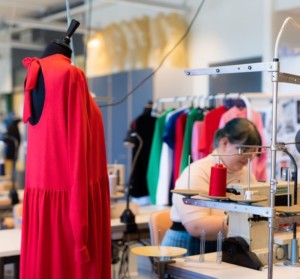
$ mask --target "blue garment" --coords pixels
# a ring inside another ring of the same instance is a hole
[[[166,122],[163,134],[163,141],[168,144],[169,147],[173,150],[174,150],[175,141],[176,125],[176,121],[182,113],[184,113],[187,109],[188,108],[183,108],[175,112],[174,112]]]
[[[187,249],[187,253],[184,256],[198,255],[200,252],[200,242],[199,238],[196,238],[192,236],[186,231],[177,231],[170,229],[165,233],[165,234],[161,244],[161,246],[164,246],[179,247]],[[205,244],[205,253],[216,252],[217,245],[217,241],[206,241]]]

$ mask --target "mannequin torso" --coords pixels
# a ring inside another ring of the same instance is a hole
[[[30,124],[33,125],[37,124],[41,116],[44,104],[45,98],[45,89],[44,78],[41,70],[39,70],[38,79],[36,86],[36,87],[32,92],[31,97],[31,101],[32,115],[29,120]],[[72,51],[69,46],[63,43],[61,43],[57,41],[52,41],[46,48],[41,56],[41,58],[47,57],[56,54],[61,54],[69,58],[71,58]]]

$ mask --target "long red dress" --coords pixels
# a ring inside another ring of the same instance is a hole
[[[76,67],[72,65],[70,59],[60,54],[55,54],[42,59],[34,58],[25,58],[23,62],[28,69],[25,85],[24,119],[26,123],[31,115],[30,93],[35,86],[39,69],[41,69],[44,77],[45,89],[45,100],[41,118],[35,126],[28,123],[28,137],[26,167],[26,176],[22,226],[21,265],[21,279],[100,279],[111,278],[111,261],[110,204],[105,147],[104,132],[101,112],[89,94],[84,73]]]

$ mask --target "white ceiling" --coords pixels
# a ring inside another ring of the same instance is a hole
[[[65,7],[65,1],[59,0],[13,0],[9,1],[5,0],[0,0],[0,13],[1,17],[12,17],[10,18],[19,17],[30,17],[34,16],[41,15],[59,7]],[[79,0],[69,0],[70,5],[74,3],[79,2]]]
[[[24,30],[48,30],[65,32],[67,24],[66,21],[67,17],[66,6],[69,5],[70,9],[70,18],[74,18],[80,21],[80,26],[75,33],[86,33],[88,28],[94,28],[91,26],[85,26],[93,24],[87,19],[91,8],[93,13],[100,10],[100,16],[94,20],[97,24],[101,18],[101,13],[106,15],[113,12],[113,8],[121,9],[124,5],[132,7],[134,9],[154,10],[159,11],[174,11],[183,13],[189,10],[188,5],[189,1],[196,1],[194,0],[0,0],[0,47],[7,44],[11,46],[18,46],[18,48],[30,49],[34,48],[38,50],[43,49],[44,45],[40,45],[36,43],[32,44],[30,36],[25,36],[30,32],[24,32]],[[294,6],[288,10],[293,14],[300,15],[300,8]],[[97,28],[101,27],[98,23]]]
[[[39,29],[45,29],[66,32],[66,23],[54,23],[57,21],[66,18],[66,2],[62,0],[0,0],[0,46],[7,45],[28,49],[32,48],[31,44],[26,37],[24,30]],[[56,19],[51,19],[47,20],[47,15],[56,14],[63,9],[65,17],[61,17]],[[70,7],[81,2],[81,0],[68,0]],[[38,50],[43,48],[43,45],[35,44],[34,48]]]
[[[0,0],[0,46],[7,44],[21,48],[33,48],[32,43],[29,42],[30,38],[27,39],[25,30],[35,29],[57,31],[65,32],[67,15],[80,21],[80,26],[75,33],[85,33],[87,29],[85,24],[89,9],[92,7],[93,12],[97,9],[102,11],[115,5],[128,5],[138,7],[142,7],[146,9],[153,9],[182,11],[186,8],[185,4],[185,0],[9,0]],[[38,50],[45,46],[34,43],[34,48]],[[71,7],[68,15],[67,13],[67,7]]]

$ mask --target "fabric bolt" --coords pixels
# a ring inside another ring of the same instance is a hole
[[[202,127],[203,132],[200,138],[199,144],[198,146],[198,150],[203,153],[204,157],[211,153],[214,147],[213,146],[213,141],[215,132],[217,131],[219,127],[219,123],[222,116],[226,111],[226,109],[224,106],[220,106],[210,111],[205,115],[204,120],[203,129]]]
[[[25,97],[23,121],[27,123],[28,133],[26,167],[26,176],[23,206],[20,272],[20,279],[54,279],[111,278],[111,257],[110,204],[104,134],[101,112],[90,95],[84,73],[78,68],[72,65],[70,59],[60,54],[56,54],[41,59],[35,58],[26,58],[23,62],[28,69],[25,84]],[[32,113],[31,101],[31,91],[36,87],[37,77],[40,68],[43,72],[45,87],[45,101],[41,117],[35,125],[28,123]]]
[[[264,153],[257,157],[253,158],[251,164],[252,171],[255,175],[257,180],[262,181],[266,181],[267,179],[267,171],[266,167],[267,163],[267,155],[268,154]],[[233,107],[232,108],[227,111],[227,112],[223,114],[220,120],[219,127],[220,128],[224,127],[227,122],[235,118],[247,118],[247,108],[243,108]],[[263,123],[262,118],[260,113],[253,110],[251,110],[251,120],[255,125],[261,136],[262,141],[262,145],[265,146],[266,145],[266,141],[264,133]]]
[[[172,109],[166,110],[165,113],[156,119],[154,131],[151,148],[149,158],[147,173],[147,182],[150,199],[152,204],[156,204],[156,193],[158,181],[160,164],[159,165],[161,154],[162,146],[163,140],[162,142],[162,137],[164,129],[167,114],[171,111],[173,110]]]
[[[176,126],[175,128],[176,130],[175,135],[174,154],[173,173],[173,180],[175,183],[178,177],[179,177],[180,171],[180,167],[182,152],[183,147],[184,135],[185,128],[187,116],[187,111],[186,113],[182,113],[178,118],[176,122]]]

